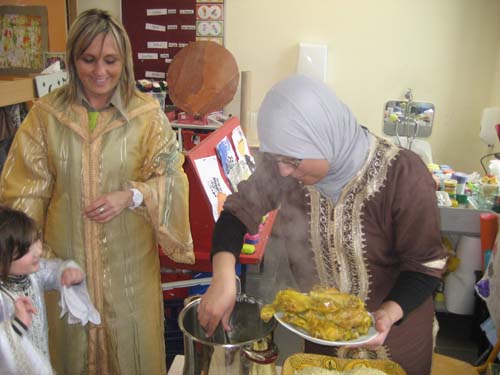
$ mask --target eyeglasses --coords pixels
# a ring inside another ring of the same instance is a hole
[[[276,154],[266,152],[262,153],[265,158],[268,158],[272,160],[277,163],[280,163],[288,165],[294,168],[298,168],[303,159],[284,156]]]
[[[298,168],[303,159],[287,157],[280,156],[276,156],[278,157],[275,157],[276,162],[292,166],[293,167],[296,169]]]

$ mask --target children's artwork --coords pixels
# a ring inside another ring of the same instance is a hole
[[[245,153],[246,154],[250,154],[250,151],[244,134],[240,125],[233,130],[231,135],[233,143],[235,146],[236,152],[238,156],[238,159],[244,158]]]
[[[195,165],[204,189],[211,205],[214,218],[214,220],[217,220],[219,215],[219,200],[224,198],[226,196],[232,193],[220,173],[217,157],[214,155],[211,156],[194,160]]]
[[[232,185],[234,192],[238,191],[237,187],[240,182],[246,180],[251,176],[252,172],[249,167],[245,159],[240,159],[236,164],[231,170],[228,177]]]
[[[37,90],[38,97],[41,97],[45,95],[55,89],[62,86],[67,83],[68,77],[67,78],[68,73],[66,71],[56,72],[58,73],[40,75],[35,77],[35,81]]]
[[[44,67],[43,63],[43,51],[47,50],[48,44],[47,8],[44,6],[0,6],[0,72],[6,74],[21,74],[41,71]]]
[[[236,152],[238,156],[238,160],[243,160],[247,165],[252,173],[255,169],[255,161],[250,152],[247,140],[240,125],[233,130],[232,135],[232,141],[235,146]]]
[[[254,166],[253,159],[248,150],[248,154],[241,155],[237,158],[230,141],[226,135],[216,146],[216,150],[220,160],[225,174],[230,183],[233,192],[237,192],[237,186],[240,182],[249,178],[255,168],[251,167]],[[240,133],[236,133],[237,135],[236,140],[241,146],[242,140],[246,142],[245,138],[240,137]],[[235,129],[241,129],[239,126],[238,128]]]
[[[60,67],[61,71],[66,69],[65,60],[65,53],[63,52],[44,52],[43,55],[44,64],[44,68],[46,68],[55,63],[55,62],[59,62],[60,63]]]
[[[232,186],[234,185],[232,180],[230,178],[231,171],[235,166],[237,164],[237,160],[236,155],[231,145],[231,143],[227,137],[224,137],[216,146],[216,151],[219,158],[221,162],[224,172],[226,176],[230,181]]]

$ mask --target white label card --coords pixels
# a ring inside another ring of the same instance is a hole
[[[163,72],[145,71],[145,76],[149,78],[158,78],[165,79],[166,74]]]
[[[196,26],[194,25],[181,25],[181,30],[195,30],[196,28]]]
[[[156,53],[138,53],[138,59],[143,60],[153,60],[158,59],[158,54]]]
[[[182,14],[187,15],[194,14],[194,9],[180,9],[179,13]]]
[[[146,43],[148,48],[152,48],[167,49],[168,47],[168,42],[166,41],[151,41]]]
[[[165,15],[167,14],[167,10],[166,8],[163,8],[159,9],[147,9],[147,15],[150,16]]]
[[[145,29],[148,30],[159,31],[164,32],[166,31],[166,27],[162,25],[153,24],[149,23],[146,23],[145,25]]]
[[[178,29],[178,25],[167,25],[167,29],[170,30],[176,30]]]

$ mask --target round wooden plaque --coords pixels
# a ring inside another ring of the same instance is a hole
[[[231,101],[237,89],[239,80],[239,73],[236,61],[232,54],[224,47],[214,42],[206,41],[199,41],[191,43],[179,51],[173,59],[168,70],[167,80],[170,98],[177,107],[190,114],[201,115],[220,110]]]

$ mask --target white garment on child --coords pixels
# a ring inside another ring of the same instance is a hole
[[[5,284],[4,288],[8,289],[9,295],[1,291],[0,295],[0,374],[52,374],[49,357],[48,340],[48,327],[44,299],[44,291],[60,289],[60,276],[66,264],[61,259],[40,259],[40,268],[37,272],[29,275],[29,282],[26,288],[18,288]],[[15,308],[11,297],[17,298],[23,296],[29,297],[37,312],[32,318],[32,322],[27,332],[20,336],[13,330],[12,323],[15,313]]]
[[[42,354],[37,348],[36,349],[26,335],[19,336],[8,322],[3,322],[0,337],[0,374],[7,375],[31,375],[35,374],[42,375],[53,375],[54,372],[47,357]]]
[[[100,324],[100,316],[90,300],[85,282],[69,287],[62,287],[60,283],[62,272],[68,268],[76,268],[81,269],[76,262],[57,259],[41,259],[39,272],[29,275],[30,282],[29,287],[24,291],[8,290],[8,294],[0,292],[0,374],[25,375],[50,375],[54,373],[50,364],[48,346],[48,327],[44,299],[44,291],[53,290],[59,290],[61,294],[62,317],[68,311],[68,322],[85,324],[89,321],[95,324]],[[15,311],[13,302],[10,296],[16,298],[26,294],[31,300],[38,313],[33,316],[32,323],[27,332],[21,336],[15,332],[12,323]]]

